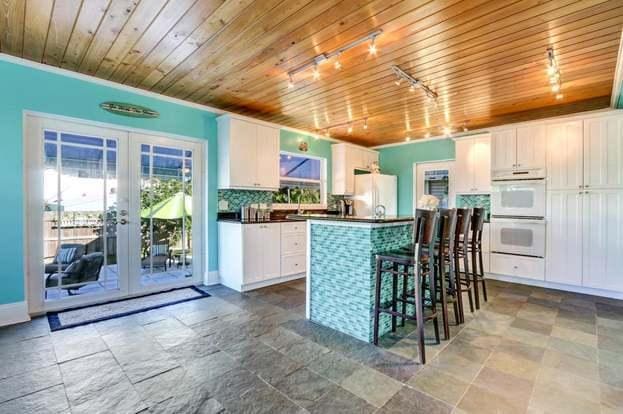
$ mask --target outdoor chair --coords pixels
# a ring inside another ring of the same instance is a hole
[[[77,243],[66,243],[60,245],[52,262],[45,265],[44,272],[48,277],[55,273],[64,271],[73,263],[81,258],[85,253],[85,245]]]
[[[46,288],[58,287],[60,282],[60,288],[67,290],[69,295],[74,295],[74,291],[79,289],[87,284],[98,280],[104,261],[104,254],[100,252],[96,252],[81,256],[79,260],[74,262],[70,265],[62,272],[49,275],[46,280]],[[66,285],[72,285],[66,287]]]

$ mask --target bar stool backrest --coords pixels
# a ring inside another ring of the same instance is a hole
[[[468,238],[471,222],[472,213],[471,209],[465,208],[456,208],[457,217],[456,230],[455,240],[458,245],[461,241],[466,242]]]
[[[438,209],[439,216],[438,237],[439,241],[444,245],[442,246],[448,246],[453,249],[455,240],[457,219],[457,214],[456,209]]]
[[[433,242],[435,235],[435,230],[437,218],[436,210],[416,209],[414,220],[414,243],[423,246],[430,246]]]
[[[472,240],[472,244],[476,244],[480,245],[482,240],[482,236],[484,225],[484,221],[486,212],[484,208],[473,208],[472,216],[471,220]]]

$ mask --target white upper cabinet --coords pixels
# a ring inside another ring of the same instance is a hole
[[[258,125],[257,129],[258,133],[257,138],[257,180],[261,188],[280,188],[279,163],[280,152],[279,143],[279,131],[274,128],[262,125]]]
[[[546,164],[546,152],[545,125],[532,125],[529,126],[517,128],[516,143],[516,169],[524,170],[529,169],[531,170],[544,168]]]
[[[218,126],[218,181],[219,189],[242,189],[275,190],[279,188],[279,130],[268,126],[227,116],[217,118]]]
[[[354,182],[355,170],[371,170],[372,162],[378,162],[378,152],[354,145],[350,144],[332,144],[332,193],[338,195],[350,195],[354,194]]]
[[[499,130],[492,132],[491,137],[491,169],[494,171],[510,171],[516,168],[516,143],[517,131],[514,127],[513,129],[503,130]]]
[[[490,136],[487,134],[473,137],[456,140],[455,147],[455,191],[457,193],[490,193],[491,152],[490,143]]]
[[[546,142],[545,140],[546,130],[544,125],[539,124],[510,129],[500,130],[492,132],[491,144],[492,150],[492,166],[491,168],[494,173],[531,170],[541,170],[545,168],[546,162]]]
[[[583,196],[581,190],[567,191],[547,191],[546,260],[546,281],[578,286],[582,286],[582,230],[583,216],[582,211]]]
[[[583,286],[600,289],[623,292],[623,240],[623,190],[586,190],[583,199],[584,218],[583,223]]]
[[[601,188],[605,189],[614,188],[623,188],[623,116],[610,116],[584,120],[584,184],[586,188]]]
[[[582,188],[583,182],[583,125],[582,121],[569,121],[548,125],[546,130],[547,154],[547,185],[548,190],[576,190]]]

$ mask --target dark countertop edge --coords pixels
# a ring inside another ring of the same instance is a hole
[[[277,223],[298,222],[302,222],[306,219],[291,219],[287,218],[279,219],[275,219],[259,221],[243,221],[239,219],[229,218],[219,218],[216,222],[222,222],[242,224],[264,224]]]
[[[336,221],[358,223],[364,223],[381,224],[388,223],[409,222],[413,222],[413,217],[405,216],[392,216],[384,218],[363,217],[334,215],[320,216],[301,216],[294,214],[288,216],[288,219],[297,220],[297,221],[306,220],[331,221]]]

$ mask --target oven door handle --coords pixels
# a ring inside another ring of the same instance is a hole
[[[546,225],[546,219],[524,218],[519,217],[513,218],[509,218],[491,217],[490,222],[493,223],[503,223],[526,224],[541,224]]]

